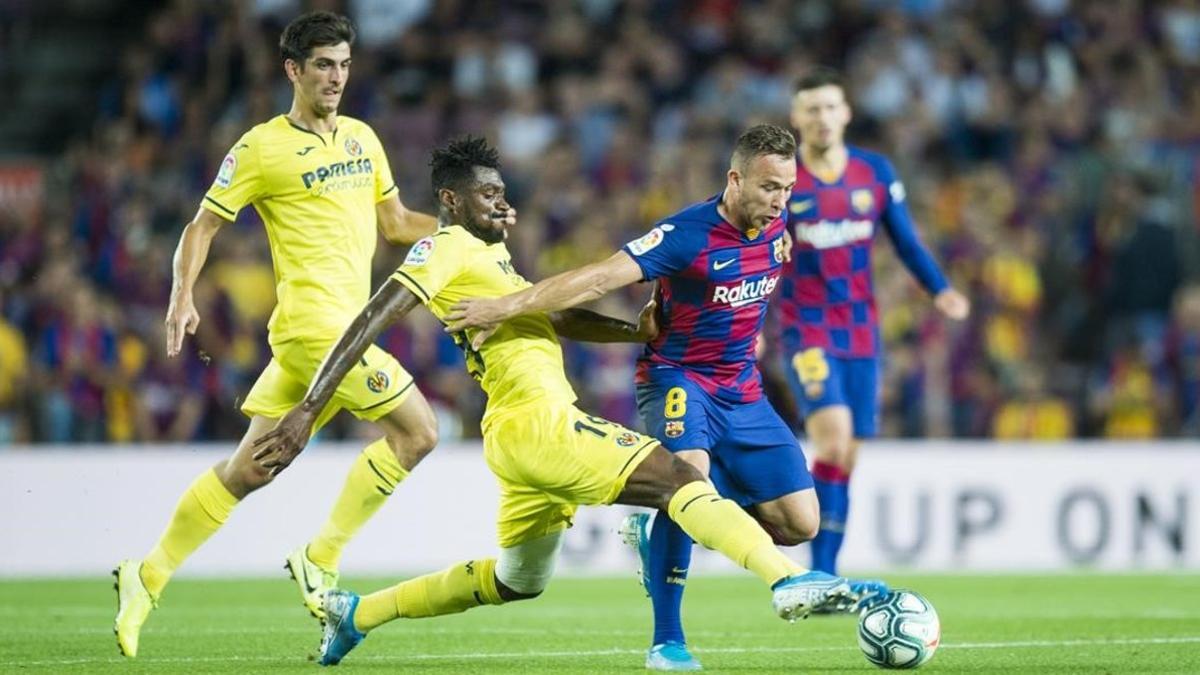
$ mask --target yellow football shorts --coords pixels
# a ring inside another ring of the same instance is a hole
[[[653,449],[659,441],[601,418],[587,415],[572,405],[550,404],[524,407],[491,419],[484,429],[484,454],[489,467],[498,479],[501,494],[497,525],[499,546],[507,548],[568,528],[578,505],[612,504],[623,490],[630,474]]]
[[[327,338],[297,338],[272,346],[273,358],[254,384],[241,408],[243,414],[280,418],[301,401],[324,358],[341,336]],[[360,360],[339,385],[331,401],[321,413],[313,427],[314,434],[343,407],[361,420],[374,421],[398,407],[414,389],[414,380],[392,356],[377,346],[371,345]]]

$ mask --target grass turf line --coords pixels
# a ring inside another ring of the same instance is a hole
[[[943,645],[925,672],[1200,672],[1200,575],[1099,575],[1040,576],[927,576],[890,578],[894,585],[912,588],[930,598],[942,617]],[[280,672],[313,672],[319,629],[300,604],[293,585],[286,578],[246,580],[178,580],[169,587],[161,607],[152,614],[141,638],[140,657],[128,663],[118,655],[111,631],[115,600],[110,578],[90,580],[0,580],[0,617],[7,629],[0,634],[0,672]],[[378,630],[348,657],[339,670],[429,672],[630,672],[640,670],[650,633],[650,605],[631,578],[614,579],[559,579],[538,600],[429,620],[395,622]],[[852,617],[821,617],[790,625],[772,616],[768,593],[752,577],[690,578],[684,611],[689,640],[709,672],[874,671],[858,651]],[[349,579],[346,587],[360,591],[375,590],[393,580]]]

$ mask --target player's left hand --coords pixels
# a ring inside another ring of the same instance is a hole
[[[970,302],[968,298],[954,288],[946,288],[937,294],[934,299],[934,305],[942,314],[951,319],[960,321],[965,319],[969,316],[970,310]]]
[[[655,281],[654,291],[649,299],[640,312],[638,318],[636,338],[638,342],[650,342],[657,338],[660,331],[660,327],[658,313],[658,292],[657,281]]]
[[[785,227],[783,237],[784,246],[782,254],[784,263],[789,263],[792,259],[792,250],[794,242],[789,230]]]
[[[511,317],[505,298],[469,298],[460,301],[450,308],[443,320],[446,325],[445,332],[451,334],[475,328],[477,333],[472,337],[472,347],[477,350],[502,322]]]
[[[287,467],[306,446],[314,420],[312,414],[298,406],[283,417],[275,428],[254,441],[255,453],[252,458],[264,469],[268,470],[272,476],[276,476]]]

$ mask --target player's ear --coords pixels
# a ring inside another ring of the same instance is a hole
[[[300,74],[302,71],[302,66],[294,60],[289,58],[284,61],[284,67],[285,73],[289,80],[290,81],[294,82],[298,79]]]
[[[437,196],[439,204],[448,210],[453,211],[457,208],[457,196],[455,192],[448,188],[442,188],[438,190]]]
[[[739,189],[741,188],[742,176],[736,168],[730,168],[727,173],[727,180],[729,186]]]

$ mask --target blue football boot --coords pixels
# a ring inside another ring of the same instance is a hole
[[[623,542],[638,554],[640,562],[638,572],[638,576],[648,598],[650,594],[646,576],[649,563],[649,544],[650,514],[644,513],[635,513],[626,517],[618,530]]]
[[[647,654],[645,665],[646,669],[658,671],[699,671],[703,669],[700,663],[690,653],[684,643],[676,642],[668,642],[654,645]]]
[[[856,613],[869,608],[882,601],[891,592],[887,583],[878,579],[849,579],[851,593],[857,596],[856,601],[848,607],[846,611]]]
[[[320,664],[324,666],[337,665],[345,656],[350,651],[365,638],[366,634],[357,630],[354,625],[354,616],[360,600],[360,596],[352,592],[333,588],[324,594],[323,607],[326,615],[320,651]]]
[[[813,570],[804,574],[788,577],[776,583],[772,588],[774,609],[779,616],[789,621],[806,618],[812,611],[824,611],[828,608],[838,609],[852,605],[858,601],[857,596],[852,592],[850,583],[844,578]]]

